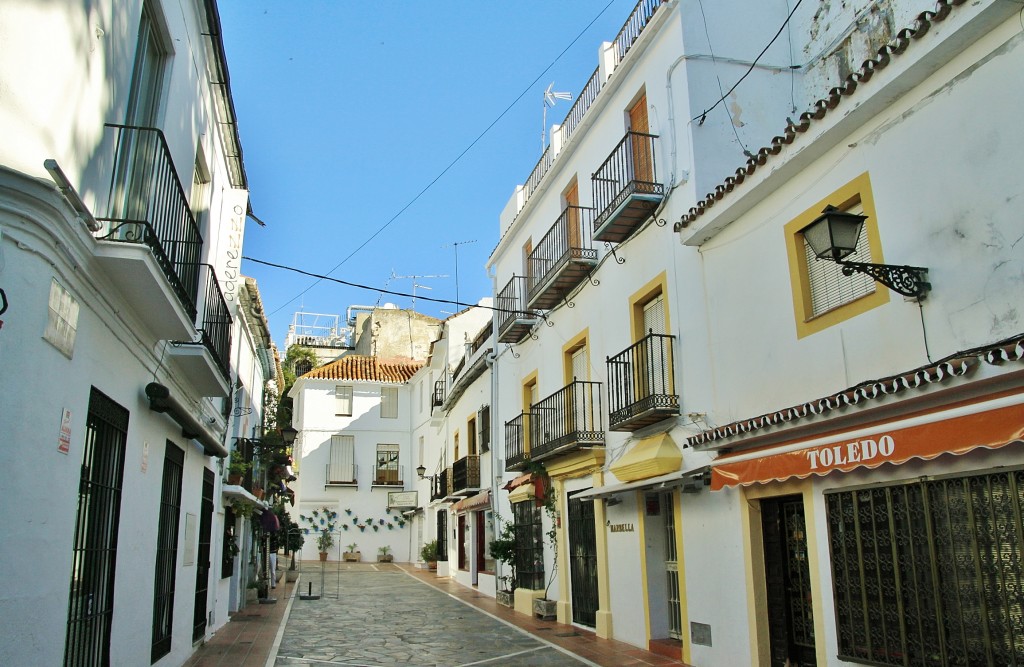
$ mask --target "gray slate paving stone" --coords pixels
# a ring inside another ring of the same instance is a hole
[[[397,569],[359,570],[355,568],[326,574],[324,594],[320,600],[294,601],[275,663],[275,667],[293,667],[297,665],[331,665],[373,667],[455,667],[468,664],[481,667],[547,667],[580,666],[580,661],[444,594],[412,578]],[[304,581],[312,580],[314,590],[319,586],[319,570],[302,572]]]

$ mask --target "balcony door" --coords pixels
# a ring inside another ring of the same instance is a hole
[[[148,219],[149,204],[152,199],[158,151],[161,147],[157,133],[141,130],[126,129],[121,135],[117,151],[117,168],[112,197],[112,217],[122,220],[139,221]],[[164,86],[164,78],[168,60],[168,50],[165,46],[150,4],[145,2],[140,20],[137,46],[125,121],[126,126],[141,128],[153,128],[157,126]],[[130,234],[138,235],[141,231],[129,225],[121,230],[125,240],[139,240],[130,238]]]
[[[653,161],[647,137],[638,137],[634,135],[631,141],[631,156],[633,164],[633,180],[640,182],[654,182]],[[628,110],[629,131],[643,135],[649,134],[649,127],[646,94],[642,94],[633,106]]]
[[[636,397],[638,401],[653,395],[666,395],[674,393],[674,389],[665,385],[670,374],[666,366],[669,361],[663,354],[663,349],[658,340],[649,340],[647,345],[642,345],[635,348],[640,358],[633,360],[637,373]],[[660,291],[640,306],[642,327],[637,336],[638,342],[650,334],[667,335],[664,296]]]
[[[565,211],[565,223],[567,226],[568,249],[571,254],[573,249],[581,247],[581,224],[579,210],[579,202],[578,185],[575,179],[572,184],[564,193]]]

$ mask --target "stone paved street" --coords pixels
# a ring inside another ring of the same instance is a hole
[[[278,667],[321,664],[411,667],[427,666],[450,667],[476,665],[513,666],[577,666],[594,664],[564,651],[461,602],[405,573],[395,566],[366,564],[327,572],[324,596],[318,600],[294,600],[275,663]],[[307,567],[303,572],[299,592],[306,593],[311,580],[314,594],[319,590],[319,572]]]

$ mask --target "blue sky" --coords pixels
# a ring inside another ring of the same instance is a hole
[[[455,242],[476,241],[458,246],[458,298],[473,303],[492,292],[484,264],[498,240],[499,215],[517,184],[523,183],[541,154],[542,95],[548,84],[576,95],[597,66],[600,42],[613,40],[636,0],[488,0],[482,1],[220,0],[222,25],[253,210],[268,226],[247,225],[244,252],[250,257],[348,281],[410,293],[414,281],[391,276],[448,275],[418,279],[417,297],[456,299]],[[243,272],[258,281],[274,340],[280,345],[297,310],[342,315],[349,305],[391,302],[409,308],[412,300],[330,283],[251,262],[243,262]],[[459,308],[417,298],[416,310],[441,318]],[[548,124],[562,121],[572,102],[561,102],[548,113]],[[441,175],[511,104],[511,108],[457,163]],[[362,249],[354,251],[390,220],[390,224]]]

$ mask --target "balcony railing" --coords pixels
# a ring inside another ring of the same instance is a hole
[[[160,129],[108,124],[108,131],[114,134],[112,143],[114,152],[107,215],[96,219],[106,224],[98,239],[106,241],[147,245],[181,304],[193,320],[196,316],[200,261],[202,256],[203,240],[172,160],[165,138]]]
[[[496,306],[499,310],[498,342],[517,343],[526,337],[537,321],[537,316],[526,307],[528,283],[527,276],[514,276],[498,294]]]
[[[628,132],[592,177],[593,202],[598,213],[594,220],[593,238],[600,241],[619,242],[627,238],[652,215],[664,197],[664,186],[657,181],[654,145],[655,135],[632,132]]]
[[[614,61],[616,66],[620,63],[649,22],[660,5],[668,0],[639,0],[614,40]],[[566,144],[597,97],[604,84],[599,66],[591,76],[567,114],[561,125],[562,145]],[[537,189],[552,165],[556,156],[552,155],[548,145],[528,178],[524,187],[524,205]]]
[[[448,481],[450,476],[448,468],[445,468],[437,475],[432,479],[431,490],[431,500],[439,500],[445,498],[448,494]]]
[[[397,466],[399,467],[377,468],[375,471],[373,484],[387,486],[404,486],[403,466]]]
[[[673,336],[651,332],[635,344],[613,357],[607,359],[609,414],[609,429],[617,431],[633,431],[679,414],[679,400],[675,390],[672,349]]]
[[[457,495],[469,491],[475,492],[480,489],[480,455],[468,455],[455,461],[452,467],[452,492]]]
[[[325,481],[326,485],[356,485],[358,477],[358,466],[355,464],[327,464],[325,467]]]
[[[562,452],[591,447],[603,447],[605,442],[600,394],[601,383],[575,380],[564,388],[531,406],[534,417],[531,423],[530,456],[533,460],[540,461]]]
[[[225,380],[229,379],[229,362],[231,342],[231,329],[232,319],[215,272],[212,266],[203,263],[203,271],[205,275],[205,286],[201,325],[198,329],[200,334],[202,343],[213,357]]]
[[[528,273],[528,309],[549,309],[560,301],[585,278],[597,263],[597,251],[592,248],[590,232],[591,209],[570,205],[561,214],[555,223],[530,254],[527,261]]]
[[[505,424],[505,452],[506,456],[505,471],[519,471],[525,468],[529,458],[529,453],[527,439],[530,432],[532,413],[524,412]]]
[[[629,17],[619,32],[614,41],[616,64],[621,61],[637,39],[655,12],[666,0],[640,0],[634,8]]]
[[[431,408],[442,406],[445,399],[445,395],[446,383],[444,379],[435,381],[431,404]]]

